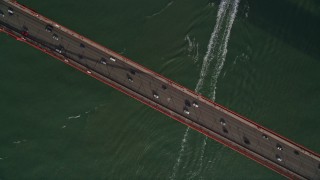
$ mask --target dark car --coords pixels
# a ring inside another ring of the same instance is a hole
[[[9,15],[13,15],[14,13],[13,9],[10,7],[8,9],[8,13]]]
[[[21,34],[24,36],[28,36],[29,34],[28,29],[25,25],[24,27],[23,25]]]
[[[3,11],[0,10],[0,15],[1,17],[5,17],[5,16],[3,12]]]
[[[22,31],[21,35],[22,34],[24,36],[28,36],[30,34],[26,31]]]
[[[53,26],[49,25],[48,24],[45,28],[46,31],[51,33],[53,30]]]

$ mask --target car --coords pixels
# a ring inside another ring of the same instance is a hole
[[[132,78],[128,73],[127,76],[129,82],[133,82],[133,79]]]
[[[226,126],[226,122],[222,117],[220,120],[220,124],[224,126]]]
[[[281,145],[279,144],[276,145],[276,146],[278,150],[282,151],[283,149]]]
[[[183,109],[183,111],[184,113],[189,115],[190,113],[186,107]]]
[[[48,24],[45,28],[46,31],[50,33],[53,31],[53,26],[49,25]]]
[[[110,57],[110,60],[114,62],[117,60],[113,57]]]
[[[198,103],[194,101],[193,104],[194,107],[198,108],[199,107]]]
[[[10,16],[14,14],[13,8],[9,7],[8,9],[8,13]]]
[[[263,134],[262,137],[267,140],[269,139],[267,135]]]
[[[21,34],[24,36],[28,36],[29,35],[28,30],[28,29],[25,25],[24,27],[23,25]]]
[[[54,49],[57,50],[55,51],[61,54],[62,52],[62,50],[58,48]]]
[[[80,46],[81,48],[85,48],[85,45],[81,43],[80,42]]]
[[[24,36],[28,36],[30,34],[26,31],[22,31],[21,35],[22,34]]]
[[[100,63],[106,65],[107,63],[106,64],[106,59],[105,58],[101,58],[100,61]]]
[[[276,155],[276,157],[277,161],[282,162],[282,158],[278,155]]]
[[[191,107],[190,101],[189,100],[185,100],[185,104],[187,107]]]
[[[157,99],[159,99],[159,95],[155,92],[153,92],[153,97]]]
[[[59,38],[57,34],[53,34],[52,38],[55,40],[59,40]]]
[[[130,69],[130,73],[133,75],[135,75],[136,71],[134,69]]]
[[[62,54],[64,52],[64,48],[61,46],[58,47],[54,50],[60,54]]]
[[[3,11],[0,10],[0,15],[1,17],[5,17],[5,16],[3,12]]]

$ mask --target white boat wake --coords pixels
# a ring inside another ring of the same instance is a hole
[[[74,116],[70,116],[66,119],[76,119],[81,117],[80,113],[79,115]]]
[[[174,1],[170,1],[164,8],[157,12],[149,16],[146,17],[148,18],[152,18],[152,17],[160,15],[162,13],[174,3]]]
[[[195,38],[194,37],[192,41],[189,36],[190,35],[186,35],[185,40],[186,41],[188,42],[188,46],[187,50],[188,52],[188,56],[191,56],[194,61],[194,63],[198,63],[197,62],[199,58],[199,43],[197,43]]]
[[[190,129],[188,126],[187,129],[185,131],[181,144],[181,146],[178,157],[175,164],[173,168],[173,172],[171,176],[170,177],[171,180],[175,179],[176,174],[180,165],[183,152],[184,152],[187,140],[188,134],[188,133]]]
[[[221,0],[219,7],[215,26],[210,38],[207,48],[207,51],[204,57],[199,79],[196,86],[195,91],[198,93],[202,93],[205,82],[210,82],[209,89],[208,93],[211,100],[215,101],[216,93],[216,87],[218,80],[220,74],[226,59],[227,51],[227,47],[233,23],[236,16],[238,5],[240,0]],[[186,146],[186,141],[188,137],[189,127],[188,127],[185,132],[184,136],[181,143],[181,146],[178,157],[174,165],[172,174],[170,179],[174,179],[179,168],[181,163],[182,154],[185,150]],[[192,176],[188,179],[192,179],[200,174],[203,167],[203,159],[207,142],[207,137],[204,138],[201,148],[199,163],[197,171],[192,173]],[[211,65],[213,60],[215,63]]]
[[[211,35],[208,45],[206,54],[204,58],[200,74],[200,77],[197,83],[195,91],[201,93],[202,88],[205,81],[209,74],[211,74],[211,81],[210,88],[211,94],[209,94],[209,97],[214,100],[215,98],[215,92],[217,81],[224,64],[226,58],[228,41],[229,41],[230,34],[233,23],[236,16],[239,0],[222,0],[219,6],[216,23],[214,30]],[[214,60],[216,62],[212,68],[211,63]]]

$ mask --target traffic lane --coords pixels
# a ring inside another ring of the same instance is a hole
[[[11,23],[9,24],[14,24],[16,28],[20,29],[21,31],[25,29],[22,27],[27,27],[29,35],[32,36],[38,37],[38,38],[55,45],[57,48],[61,44],[65,44],[63,45],[68,46],[68,37],[64,37],[63,35],[67,35],[67,34],[58,29],[54,27],[53,28],[52,32],[48,32],[46,31],[46,27],[48,24],[42,21],[40,21],[33,16],[23,13],[20,9],[10,6],[6,5],[1,9],[7,9],[8,7],[12,7],[15,13],[11,16],[5,16],[5,18],[4,22]],[[58,40],[55,40],[53,37],[54,34],[58,35]],[[54,26],[53,23],[51,26]],[[92,50],[94,49],[93,47]]]
[[[253,151],[257,151],[258,147],[260,147],[260,151],[257,152],[260,154],[264,154],[265,157],[270,160],[274,162],[290,169],[295,168],[299,174],[309,174],[312,172],[314,173],[315,168],[314,159],[313,159],[309,156],[303,155],[305,154],[296,155],[295,156],[294,151],[291,147],[287,147],[286,145],[281,145],[283,149],[279,150],[277,147],[278,142],[271,140],[273,139],[266,140],[264,141],[260,139],[259,141],[255,140],[256,139],[259,132],[255,132],[247,131],[246,126],[241,126],[241,124],[235,128],[239,130],[239,132],[235,133],[235,136],[239,135],[239,139],[242,139],[241,135],[248,138],[251,144],[247,144],[243,141],[242,145]],[[283,161],[278,161],[276,156],[279,155],[282,160]],[[263,149],[268,149],[266,150]]]
[[[3,21],[11,24],[15,24],[17,26],[14,26],[22,31],[24,30],[23,28],[24,26],[27,27],[29,33],[34,36],[41,36],[40,30],[41,31],[45,31],[45,26],[47,25],[43,22],[40,22],[38,21],[32,16],[28,14],[24,13],[19,9],[12,6],[8,6],[8,5],[2,3],[1,6],[2,9],[8,9],[8,7],[9,7],[13,8],[14,12],[14,14],[10,16],[7,13],[6,15],[3,19]],[[39,24],[42,24],[41,29],[39,28]]]
[[[166,107],[169,107],[169,109],[181,112],[182,115],[182,111],[184,106],[184,100],[187,98],[180,93],[182,92],[176,90],[171,92],[172,93],[176,92],[176,95],[169,94],[171,89],[163,90],[161,90],[162,83],[157,82],[154,78],[149,78],[148,75],[142,76],[141,78],[133,77],[133,81],[135,82],[130,82],[127,77],[130,68],[126,67],[125,67],[120,70],[116,70],[117,75],[116,76],[121,78],[116,78],[116,81],[126,86],[139,93],[145,95],[143,96],[148,96],[149,99],[152,99],[158,103]],[[168,106],[168,103],[167,98],[171,98],[173,103],[175,100],[178,105],[179,103],[179,107],[178,109],[176,104],[173,107]],[[92,66],[98,67],[102,65],[100,63],[96,64],[92,62],[90,63],[89,61],[88,65],[92,68],[94,67]],[[107,76],[109,75],[111,77],[116,75],[109,71],[110,72],[102,71],[101,73]],[[155,99],[153,95],[153,91],[157,92],[159,99]],[[181,96],[180,100],[178,104],[176,100],[177,99],[179,100],[178,96]],[[140,75],[140,73],[136,73],[138,74],[134,76]],[[133,84],[138,84],[134,87]],[[99,68],[102,70],[105,68]],[[150,87],[151,84],[154,87]],[[123,72],[119,71],[123,70]],[[172,98],[172,96],[174,97],[176,98]]]
[[[246,134],[247,137],[251,137],[250,136],[249,134],[251,134],[246,131],[242,131],[244,132],[241,134]],[[256,134],[257,133],[252,133],[252,136],[255,136]],[[183,100],[182,99],[181,104],[183,104]],[[240,134],[238,133],[234,134],[236,135]],[[247,128],[247,127],[248,126],[244,127]],[[244,129],[243,127],[242,130]],[[254,143],[257,144],[259,143]],[[248,148],[248,147],[247,146],[247,148]]]
[[[105,55],[101,53],[106,53],[101,51],[97,52],[100,53],[103,58]],[[136,67],[130,66],[130,69],[136,69]],[[89,50],[91,46],[89,46]],[[156,88],[153,88],[153,89],[156,89]],[[122,62],[121,60],[120,62]],[[164,83],[162,82],[162,83]],[[94,48],[95,49],[95,48]],[[92,50],[92,49],[91,49]],[[155,79],[155,78],[154,78]],[[157,87],[158,88],[158,87]]]
[[[244,131],[245,133],[243,134],[247,134],[249,133]],[[183,102],[180,103],[183,104]]]
[[[296,149],[284,143],[281,143],[273,138],[269,136],[267,139],[262,136],[266,135],[257,129],[253,128],[248,128],[248,126],[244,124],[240,123],[237,123],[230,125],[230,127],[234,127],[234,129],[237,129],[241,131],[242,132],[237,133],[240,137],[242,133],[244,137],[246,135],[258,140],[257,142],[261,145],[261,144],[265,144],[265,146],[268,146],[273,148],[272,152],[280,152],[284,153],[285,152],[292,155],[292,156],[289,157],[295,157],[293,156]],[[311,161],[312,159],[314,159],[309,156],[307,156],[303,153],[301,153],[300,152],[298,157],[305,156],[302,158],[307,158]],[[237,121],[230,121],[229,124],[235,122]],[[279,149],[283,149],[279,151],[278,149],[278,145],[279,145]],[[250,137],[249,141],[251,139]],[[243,139],[242,142],[243,144]]]
[[[69,36],[70,35],[60,31],[57,31],[56,34],[58,34],[60,38],[59,37],[59,41],[63,40],[64,39],[73,39],[74,41],[74,38]],[[69,43],[67,44],[62,42],[58,44],[56,44],[56,46],[63,45],[63,46],[68,48],[69,49],[71,45],[77,46],[77,44],[71,43],[71,42],[67,40],[65,41]],[[44,33],[39,33],[37,34],[42,35],[43,38],[46,38],[46,41],[52,40],[52,38],[47,36],[46,37],[46,32]],[[34,17],[27,16],[32,20],[28,21],[28,22],[29,27],[31,23],[35,23]],[[93,50],[97,49],[90,46],[92,45],[85,44],[88,46],[85,46],[91,49],[89,50]],[[37,29],[38,31],[43,30],[44,32],[44,28],[39,28]],[[103,55],[101,51],[97,53],[100,53],[102,57]],[[74,52],[79,51],[78,49],[76,50],[74,50]],[[45,27],[45,24],[42,24],[43,27]],[[78,44],[81,44],[81,42],[78,42]],[[72,58],[75,60],[78,58]],[[107,57],[105,58],[109,58],[111,57]],[[32,25],[35,26],[37,25]],[[77,61],[80,62],[82,61]],[[27,21],[26,19],[25,21]],[[69,37],[67,37],[68,35]],[[83,51],[85,51],[84,49]],[[132,66],[131,68],[133,68]],[[153,89],[155,89],[154,87]]]
[[[140,79],[144,79],[144,82],[147,82],[143,84],[144,87],[149,86],[149,89],[151,89],[156,92],[159,91],[160,87],[162,86],[162,82],[158,80],[147,74]],[[117,81],[122,82],[124,82],[126,79],[127,81],[127,75],[131,72],[128,72],[134,68],[135,67],[129,66],[121,61],[117,61],[119,65],[117,71],[118,69],[117,74],[122,74],[120,79]],[[96,58],[93,59],[98,59],[103,55],[98,55],[93,52],[90,52],[91,48],[90,50],[86,50],[86,53],[81,53],[91,57],[95,56]],[[97,62],[88,62],[87,60],[87,64],[91,69],[95,69],[95,67],[97,64]],[[75,46],[76,49],[70,49],[73,51],[79,51],[78,46]],[[154,97],[150,94],[152,92],[147,92],[149,93],[144,93],[149,95],[149,99],[150,98]],[[72,58],[79,62],[79,60],[77,60],[77,57]],[[107,75],[111,76],[111,74],[115,74],[110,72]],[[163,105],[167,105],[166,104],[162,102]],[[124,72],[121,72],[121,70],[124,70]],[[180,111],[184,108],[180,108],[182,109],[178,111]],[[86,59],[85,57],[82,59]],[[114,78],[112,79],[116,79],[118,78]],[[126,85],[130,85],[132,84],[128,84]],[[186,97],[183,98],[187,99]],[[75,43],[70,43],[73,44]]]
[[[25,29],[24,28],[24,27],[28,29],[29,34],[27,35],[21,35],[25,37],[25,38],[29,38],[36,41],[41,43],[47,46],[50,46],[53,50],[55,47],[55,45],[51,43],[48,43],[48,40],[43,40],[45,39],[39,38],[39,36],[34,31],[39,29],[37,25],[32,25],[28,24],[28,21],[23,21],[23,23],[14,23],[12,22],[17,22],[17,17],[13,15],[13,16],[6,20],[1,22],[7,23],[3,25],[5,25],[5,26],[9,25],[8,29],[9,27],[10,29],[11,25],[15,27],[12,27],[18,30],[16,31],[22,34]],[[22,20],[18,21],[21,22],[22,22]],[[40,34],[42,33],[37,33]]]

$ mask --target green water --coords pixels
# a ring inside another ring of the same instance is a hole
[[[170,179],[284,179],[283,177],[247,158],[192,130],[187,131],[185,142],[182,141],[186,131],[185,126],[107,86],[69,67],[47,55],[2,33],[0,39],[0,57],[1,63],[0,82],[0,176],[0,180],[21,179]],[[226,58],[217,82],[215,100],[221,104],[319,153],[320,149],[320,34],[320,2],[316,0],[241,0],[238,7],[238,12],[231,29]],[[96,0],[92,1],[60,0],[43,2],[28,0],[20,1],[46,16],[78,32],[191,89],[195,89],[210,37],[216,23],[220,1],[200,0],[140,0],[136,1]],[[203,87],[206,97],[211,92],[210,79],[206,79]],[[212,65],[217,61],[213,58]]]

